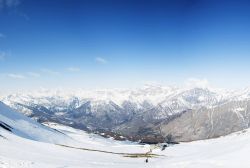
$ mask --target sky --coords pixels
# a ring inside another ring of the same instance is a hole
[[[146,83],[157,83],[165,85],[181,84],[190,79],[208,81],[217,87],[232,88],[240,88],[250,86],[250,65],[250,2],[242,0],[143,0],[21,0],[0,0],[0,88],[1,92],[15,91],[24,89],[51,88],[120,88],[139,87]]]

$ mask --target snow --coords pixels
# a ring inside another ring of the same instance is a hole
[[[233,168],[237,167],[244,168],[249,168],[250,166],[248,154],[250,150],[250,129],[235,133],[227,136],[214,139],[205,140],[179,144],[168,147],[163,151],[157,146],[143,145],[127,141],[122,142],[104,138],[94,134],[89,134],[83,131],[54,123],[45,123],[42,125],[17,112],[0,102],[0,121],[12,127],[12,132],[6,130],[0,127],[0,168],[90,168],[166,168]],[[145,163],[145,158],[139,157],[140,158],[123,157],[127,154],[144,154],[150,150],[153,149],[152,153],[159,155],[153,158],[149,158],[149,163]],[[237,112],[243,109],[236,109]]]
[[[135,103],[139,106],[146,101],[155,106],[162,102],[171,101],[173,97],[183,94],[189,94],[193,95],[197,94],[196,92],[190,93],[188,92],[197,90],[195,89],[200,89],[209,90],[205,88],[193,87],[181,88],[173,86],[146,85],[145,87],[134,89],[101,89],[97,90],[75,89],[52,89],[54,90],[47,89],[11,94],[0,99],[9,106],[13,106],[13,103],[30,104],[37,104],[42,105],[46,107],[50,107],[54,104],[59,108],[68,107],[73,100],[79,100],[78,105],[80,105],[87,101],[91,101],[97,103],[107,103],[111,101],[115,103],[120,106],[122,105],[124,101],[130,101]],[[212,95],[216,99],[223,99],[224,93],[211,90],[212,93],[217,93]],[[211,96],[205,92],[205,95],[197,95],[198,97],[201,96],[201,101],[206,100],[205,96]]]
[[[229,90],[217,88],[213,88],[206,84],[206,80],[202,81],[191,80],[191,84],[181,87],[173,86],[145,85],[144,87],[133,89],[103,89],[89,90],[80,88],[70,89],[43,89],[16,93],[8,95],[9,96],[0,95],[0,100],[11,107],[16,109],[27,115],[32,112],[28,109],[18,105],[18,103],[32,107],[38,105],[57,111],[62,112],[71,108],[77,108],[89,101],[91,102],[91,107],[94,108],[99,105],[108,104],[112,102],[121,107],[126,100],[134,104],[136,109],[144,109],[144,103],[146,102],[150,105],[155,107],[159,106],[165,107],[175,103],[178,107],[172,112],[181,111],[178,109],[196,109],[202,107],[212,108],[230,101],[241,101],[250,99],[250,88],[239,90]],[[59,116],[64,113],[58,113]]]
[[[33,168],[42,168],[69,167],[74,168],[87,167],[85,168],[92,167],[94,168],[99,167],[119,167],[124,168],[128,166],[140,166],[144,162],[144,158],[137,159],[133,159],[125,157],[121,155],[115,154],[109,154],[100,152],[80,150],[81,149],[74,149],[65,147],[50,143],[46,143],[23,138],[10,133],[0,129],[0,134],[8,139],[0,138],[0,167],[14,167],[20,167],[24,168],[28,167]],[[66,133],[73,138],[75,142],[71,141],[71,146],[75,146],[93,149],[103,150],[111,152],[133,152],[144,153],[148,151],[148,148],[140,145],[128,142],[120,142],[92,135],[89,136],[88,134],[82,131],[67,127],[62,126],[58,126]]]
[[[240,112],[246,110],[243,108],[239,107],[234,109],[233,110],[233,111],[238,112]]]
[[[0,121],[12,127],[13,129],[13,133],[24,138],[39,141],[51,143],[61,143],[70,141],[70,137],[68,137],[54,130],[44,126],[19,113],[10,108],[1,102],[0,103]]]
[[[141,145],[127,141],[123,142],[104,138],[94,134],[89,134],[83,131],[54,123],[45,123],[45,126],[39,124],[20,114],[19,114],[0,103],[0,121],[10,124],[14,129],[13,133],[6,130],[0,127],[0,160],[0,168],[83,168],[134,168],[212,168],[233,168],[237,167],[246,168],[250,167],[248,155],[250,148],[250,130],[247,130],[232,134],[231,135],[214,139],[179,144],[168,147],[162,152],[159,147],[150,145]],[[152,153],[160,155],[154,158],[149,158],[149,163],[145,163],[145,158],[136,158],[124,157],[124,155],[118,153],[128,153],[132,154],[139,153],[147,153],[149,149],[153,149]],[[45,141],[45,137],[54,139]],[[66,145],[69,147],[58,145],[60,144]],[[22,136],[24,134],[29,136]]]
[[[173,146],[167,149],[164,154],[170,157],[166,161],[162,161],[167,163],[167,167],[191,167],[189,168],[212,167],[212,168],[219,167],[232,168],[239,167],[243,168],[246,167],[250,167],[248,155],[250,148],[250,134],[249,130],[245,130],[245,131],[232,134],[228,136],[215,139],[206,140],[193,142],[189,143],[183,143],[179,145]]]
[[[91,110],[88,112],[95,114],[98,112],[109,111],[122,111],[115,108],[118,107],[123,110],[127,110],[124,105],[130,103],[131,110],[139,113],[143,111],[147,111],[154,108],[158,109],[154,119],[164,119],[171,115],[182,112],[188,109],[197,109],[203,107],[211,108],[222,104],[234,97],[235,94],[231,94],[229,92],[207,88],[202,88],[195,85],[192,87],[183,87],[183,88],[172,86],[147,85],[143,87],[135,89],[103,89],[97,90],[75,89],[66,89],[47,90],[45,89],[34,91],[12,94],[1,99],[4,103],[17,110],[27,115],[33,114],[29,108],[33,108],[38,109],[37,105],[46,108],[52,112],[56,112],[55,116],[61,116],[68,111],[72,111],[72,109],[76,109],[84,104],[89,103]],[[109,109],[113,107],[113,110]]]
[[[14,107],[15,103],[19,103],[27,105],[37,104],[46,107],[46,108],[55,107],[60,111],[61,111],[70,106],[74,102],[75,109],[87,101],[91,101],[96,104],[107,104],[111,101],[120,106],[126,101],[130,101],[134,103],[139,107],[146,101],[154,106],[167,101],[169,105],[173,101],[178,100],[181,104],[184,100],[188,106],[193,107],[200,105],[208,107],[215,106],[225,102],[235,100],[235,101],[246,100],[250,100],[250,88],[246,88],[237,90],[229,90],[218,88],[211,87],[208,83],[206,79],[202,80],[190,79],[185,86],[180,87],[174,86],[164,86],[153,84],[149,85],[145,85],[144,87],[133,89],[94,89],[90,90],[81,88],[67,89],[58,88],[58,89],[43,89],[31,91],[26,91],[5,95],[0,94],[0,100],[9,106]]]

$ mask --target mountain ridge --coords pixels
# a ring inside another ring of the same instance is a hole
[[[77,128],[91,131],[102,130],[111,131],[128,137],[140,135],[136,140],[146,138],[140,136],[152,137],[152,135],[159,137],[163,140],[168,134],[172,134],[176,141],[188,141],[202,139],[206,139],[205,135],[197,130],[199,130],[196,125],[191,124],[199,122],[210,115],[210,111],[215,110],[218,116],[227,118],[229,113],[232,117],[229,122],[235,122],[238,116],[242,116],[242,109],[248,113],[248,109],[243,104],[248,102],[250,97],[250,89],[246,89],[235,91],[220,90],[207,87],[189,87],[185,88],[156,86],[147,86],[142,88],[131,90],[113,89],[115,90],[98,90],[92,91],[84,90],[66,91],[60,90],[35,92],[18,94],[13,94],[2,98],[2,101],[13,108],[40,122],[56,122]],[[180,129],[191,126],[190,130],[193,130],[194,134],[182,134],[186,137],[180,137],[178,130],[168,125],[173,125]],[[241,127],[239,122],[237,129],[233,128],[220,133],[214,133],[210,138],[227,134],[240,130],[247,127]],[[195,111],[200,111],[197,118],[193,119],[198,121],[193,121],[187,118],[191,114],[196,114]],[[159,125],[164,125],[163,130],[160,134]],[[190,120],[189,125],[184,124],[186,120]],[[204,127],[205,121],[198,126]],[[226,125],[225,121],[222,120],[222,125]],[[249,115],[245,114],[243,118],[245,119]],[[239,113],[233,109],[240,109]],[[210,126],[204,129],[208,129],[211,129]],[[181,120],[181,123],[176,121]],[[197,128],[194,130],[191,128]]]

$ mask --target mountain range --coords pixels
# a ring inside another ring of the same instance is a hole
[[[82,89],[68,90],[59,89],[57,90],[48,90],[44,89],[31,92],[16,93],[1,97],[1,101],[18,111],[35,120],[41,123],[48,122],[54,122],[80,129],[92,132],[97,132],[101,134],[108,133],[116,134],[126,139],[152,143],[165,141],[171,137],[171,141],[177,142],[198,140],[219,137],[234,132],[248,128],[250,124],[250,89],[237,90],[235,91],[205,87],[183,87],[169,86],[147,85],[142,88],[136,89],[117,89],[95,90],[86,90]]]

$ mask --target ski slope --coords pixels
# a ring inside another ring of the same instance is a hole
[[[48,127],[44,126],[21,114],[15,111],[1,102],[0,103],[0,122],[9,126],[14,134],[16,135],[24,138],[42,142],[55,143],[67,143],[71,141],[71,138],[66,135]]]
[[[89,168],[161,168],[222,168],[233,168],[237,167],[244,168],[250,168],[250,163],[248,157],[250,149],[250,130],[246,130],[242,132],[235,133],[228,136],[213,139],[180,144],[168,147],[163,151],[156,147],[147,145],[140,145],[136,143],[128,142],[121,142],[110,139],[106,139],[97,135],[87,133],[83,131],[60,125],[53,123],[46,123],[45,126],[37,123],[12,110],[3,104],[0,104],[0,121],[5,123],[11,126],[12,133],[0,126],[0,168]],[[148,152],[150,148],[153,149],[153,154],[160,155],[149,159],[149,163],[145,163],[145,157],[134,158],[128,157],[123,153],[132,154],[142,154]]]
[[[227,136],[214,139],[205,140],[192,142],[188,143],[183,143],[168,148],[164,151],[164,155],[166,155],[168,159],[161,160],[162,165],[167,165],[162,167],[179,168],[181,167],[186,168],[234,168],[238,167],[243,168],[249,168],[250,166],[249,157],[248,157],[250,149],[250,129],[239,132]]]
[[[119,153],[123,152],[128,153],[144,153],[149,150],[148,146],[144,146],[136,144],[129,142],[121,142],[115,141],[111,139],[105,139],[96,135],[89,135],[84,132],[79,130],[75,130],[71,128],[60,126],[62,132],[67,133],[73,140],[70,141],[72,147],[76,147],[80,149],[74,149],[50,143],[46,143],[32,140],[20,137],[6,131],[0,129],[0,133],[4,138],[0,138],[0,168],[11,167],[20,167],[24,168],[29,167],[49,168],[62,167],[72,167],[70,168],[85,167],[120,167],[135,166],[140,167],[141,164],[144,163],[144,158],[135,159],[127,158],[122,155],[118,154],[105,153],[97,151],[82,150],[79,148],[92,149],[110,152]]]

